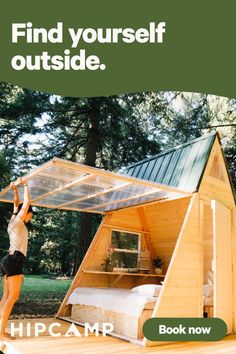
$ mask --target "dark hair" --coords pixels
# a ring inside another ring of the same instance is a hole
[[[17,213],[15,214],[18,214],[22,208],[23,204],[24,203],[20,203],[18,207]],[[28,213],[32,212],[33,214],[33,210],[31,205],[30,204],[27,212]]]

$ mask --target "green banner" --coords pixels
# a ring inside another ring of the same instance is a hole
[[[144,335],[148,340],[153,341],[217,341],[221,339],[226,335],[227,331],[227,327],[225,323],[222,319],[216,318],[151,318],[144,323],[143,330]]]
[[[192,1],[186,0],[170,1],[150,0],[146,2],[139,2],[132,0],[107,1],[109,0],[91,1],[72,0],[68,2],[51,0],[33,1],[29,0],[15,1],[11,0],[2,4],[0,26],[1,36],[0,45],[1,55],[0,80],[16,84],[20,86],[62,95],[75,96],[97,96],[153,90],[176,90],[208,93],[232,97],[236,97],[235,76],[235,37],[236,31],[235,24],[236,2],[231,0],[219,1],[207,0]]]

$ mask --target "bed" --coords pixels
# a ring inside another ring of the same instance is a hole
[[[99,323],[101,328],[103,323],[108,322],[113,324],[113,334],[118,335],[123,338],[132,339],[142,339],[143,337],[142,327],[144,322],[151,317],[158,296],[162,285],[146,284],[131,289],[105,288],[81,287],[74,289],[67,302],[67,304],[71,304],[71,319],[74,321],[82,324],[87,323],[92,324]]]

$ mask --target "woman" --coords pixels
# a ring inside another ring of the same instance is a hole
[[[25,262],[27,252],[28,240],[28,231],[25,224],[31,220],[33,212],[30,202],[30,193],[25,179],[20,179],[15,183],[11,182],[10,186],[14,192],[14,210],[8,226],[8,231],[10,243],[9,253],[0,261],[0,269],[2,273],[3,289],[3,294],[0,303],[0,342],[4,339],[15,339],[9,335],[5,330],[7,322],[13,307],[19,297],[23,279],[23,266]],[[24,200],[22,204],[20,201],[18,190],[18,186],[24,188]]]

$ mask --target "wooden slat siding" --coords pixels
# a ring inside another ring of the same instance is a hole
[[[151,206],[146,205],[144,208],[147,226],[150,231],[150,241],[152,248],[152,253],[156,256],[161,255],[164,261],[163,272],[165,273],[167,269],[172,256],[177,239],[180,232],[187,209],[191,198],[184,198],[182,199],[174,200],[163,203],[159,203],[150,205]]]
[[[181,297],[181,296],[176,298],[172,296],[172,294],[168,296],[165,296],[165,306],[172,306],[172,307],[189,305],[194,306],[199,303],[199,298],[196,294],[190,297]],[[154,317],[156,317],[155,315]],[[163,306],[164,308],[164,305]]]
[[[210,184],[205,181],[202,186],[201,188],[201,192],[200,194],[206,195],[212,200],[217,200],[226,206],[231,207],[235,206],[234,205],[234,201],[233,197],[232,192],[226,191],[221,191],[219,187],[215,184],[212,183]]]
[[[99,323],[99,326],[102,330],[102,324],[108,321],[114,324],[114,333],[124,336],[128,340],[132,340],[132,338],[139,339],[143,338],[142,329],[142,325],[147,319],[151,317],[152,311],[151,309],[147,309],[143,310],[141,315],[138,319],[132,316],[126,314],[108,310],[100,308],[94,306],[80,305],[74,305],[72,309],[72,319],[80,323],[88,323],[92,324]]]
[[[212,203],[210,202],[213,200],[217,200],[217,198],[213,199],[212,200],[212,196],[201,193],[198,193],[200,199],[206,202]],[[224,205],[235,212],[235,204],[232,203],[227,201],[228,200],[224,200]],[[222,203],[220,204],[223,204],[220,200],[218,200]]]
[[[128,227],[126,224],[125,226],[122,227],[125,227],[125,231],[132,233],[150,233],[148,232],[141,230],[141,228],[137,229],[137,228]],[[108,228],[116,230],[117,228],[118,230],[120,229],[116,227],[118,226],[117,225],[111,224],[103,224],[104,227],[108,227]]]
[[[199,195],[201,199],[211,202],[211,200],[215,200],[219,202],[230,209],[232,218],[231,223],[232,230],[231,234],[232,240],[232,261],[233,275],[232,273],[233,281],[233,310],[232,308],[233,316],[233,332],[236,333],[236,231],[235,224],[236,214],[235,203],[231,186],[228,176],[224,160],[222,153],[221,147],[217,139],[216,139],[211,152],[206,169],[204,173],[202,181],[199,190]],[[214,161],[215,158],[217,158],[220,169],[219,175],[222,176],[225,182],[221,179],[214,178],[213,175],[217,176],[217,171],[215,170]],[[212,172],[214,168],[214,174]]]
[[[109,224],[116,226],[117,229],[126,230],[126,228],[136,229],[140,230],[142,229],[140,221],[138,217],[136,209],[129,209],[131,210],[126,210],[114,211],[109,222]]]
[[[235,207],[235,203],[231,186],[228,176],[224,160],[222,153],[221,147],[218,140],[216,139],[212,149],[202,181],[199,189],[199,193],[208,197],[213,200],[217,200],[223,204],[223,205],[228,206]],[[216,178],[215,178],[210,175],[211,171],[212,165],[216,156],[217,156],[219,163],[220,168],[224,176],[225,182]]]
[[[212,183],[213,183],[218,186],[218,187],[227,191],[230,191],[231,193],[231,185],[226,183],[228,182],[226,181],[224,181],[217,179],[214,177],[208,175],[206,176],[205,177],[205,181],[211,184]]]
[[[88,262],[92,259],[94,250],[98,245],[99,241],[101,237],[101,234],[103,231],[103,223],[107,223],[110,221],[112,214],[110,214],[105,216],[100,225],[94,237],[86,254],[78,270],[70,287],[55,317],[71,315],[70,314],[70,306],[66,305],[66,303],[70,295],[74,289],[78,286],[84,275],[83,271],[82,270],[87,267]],[[107,233],[107,229],[105,229]]]
[[[217,154],[214,158],[209,174],[213,177],[225,182],[225,177],[224,172],[221,168],[221,164],[219,160],[219,156],[218,158]]]
[[[233,298],[233,302],[232,306],[233,306],[232,310],[233,314],[233,333],[236,333],[236,209],[234,208],[235,209],[231,209],[232,217],[232,241],[232,270],[233,286],[233,290],[232,294]]]
[[[232,285],[232,269],[231,248],[232,244],[231,235],[231,211],[220,203],[216,201],[212,201],[213,215],[213,227],[214,249],[214,317],[218,317],[222,319],[226,322],[228,330],[227,333],[231,333],[232,331]]]
[[[165,279],[164,283],[153,312],[153,317],[202,317],[203,313],[202,284],[201,285],[202,275],[202,252],[199,216],[199,202],[198,195],[196,194],[192,197],[174,251]],[[185,259],[187,253],[191,253],[193,255],[198,255],[198,260],[194,260],[190,261]],[[144,339],[143,344],[146,346],[155,346],[160,344],[160,342],[152,342]],[[186,305],[190,297],[193,297],[193,301],[192,305]],[[191,240],[189,243],[190,233],[191,235]],[[190,274],[192,275],[190,284]],[[171,304],[171,299],[173,299],[173,304]],[[186,281],[184,286],[183,280]],[[179,286],[183,284],[183,288]]]
[[[132,279],[135,278],[130,276],[128,277],[124,276],[117,281],[117,275],[105,274],[91,275],[93,274],[84,274],[79,284],[79,286],[88,287],[110,287],[125,288],[129,289],[136,285],[136,279]],[[142,282],[141,278],[138,283]]]

